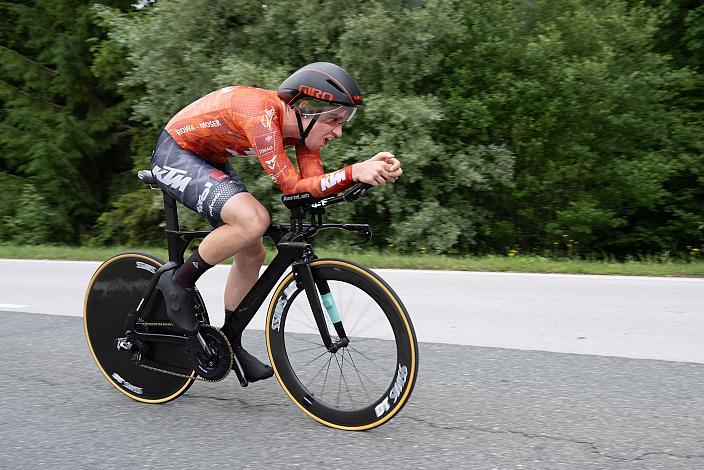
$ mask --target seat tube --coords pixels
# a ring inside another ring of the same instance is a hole
[[[166,232],[169,260],[175,262],[179,265],[184,264],[183,253],[181,247],[181,241],[177,233],[179,230],[178,214],[176,200],[165,192],[163,192]]]
[[[309,263],[301,263],[293,266],[293,270],[305,289],[308,300],[315,320],[325,347],[329,350],[332,348],[332,341],[325,320],[320,300],[310,267]]]

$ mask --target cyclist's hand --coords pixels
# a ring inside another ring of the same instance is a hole
[[[375,160],[371,159],[360,163],[357,163],[352,166],[352,177],[354,181],[366,183],[375,186],[384,185],[390,177],[389,172],[390,165],[383,160]]]
[[[371,160],[380,160],[385,162],[390,165],[387,169],[388,173],[388,178],[386,178],[386,182],[395,182],[398,178],[402,174],[401,165],[398,159],[396,159],[394,155],[388,152],[381,152],[373,156]]]

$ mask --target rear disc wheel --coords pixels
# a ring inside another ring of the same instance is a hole
[[[132,352],[120,350],[116,347],[116,340],[125,336],[125,326],[126,316],[135,310],[150,283],[155,272],[163,263],[158,258],[142,253],[123,253],[110,258],[99,267],[89,282],[84,304],[84,328],[90,351],[98,367],[107,380],[119,391],[130,398],[145,403],[164,403],[174,399],[185,393],[192,384],[196,374],[190,366],[187,353],[183,347],[164,343],[150,343],[136,344]],[[144,319],[145,323],[168,323],[164,301],[159,292],[150,317]],[[168,365],[163,368],[186,377],[167,374],[141,367],[132,360],[135,354],[142,354],[144,362],[154,365]],[[206,311],[201,304],[200,311]]]

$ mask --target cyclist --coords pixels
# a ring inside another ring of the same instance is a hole
[[[152,156],[152,171],[162,189],[189,208],[205,216],[214,228],[182,266],[161,276],[158,286],[164,295],[169,317],[175,327],[187,334],[196,334],[198,327],[194,310],[196,280],[210,267],[235,256],[226,284],[224,298],[226,321],[222,331],[228,338],[248,380],[252,382],[271,377],[274,371],[242,348],[241,335],[236,336],[227,328],[230,321],[237,321],[236,307],[256,281],[265,256],[262,236],[269,226],[269,213],[248,191],[227,159],[236,156],[251,156],[256,158],[284,194],[304,192],[320,197],[340,192],[356,182],[364,182],[376,186],[395,181],[403,173],[399,162],[390,152],[381,152],[369,159],[326,174],[321,163],[320,150],[342,135],[342,126],[351,120],[363,99],[354,80],[341,68],[331,63],[319,62],[304,66],[289,77],[274,91],[242,86],[232,86],[214,91],[185,107],[170,120],[159,137]],[[294,146],[299,173],[283,149]]]

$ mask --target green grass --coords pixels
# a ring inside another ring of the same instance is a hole
[[[588,261],[572,259],[553,259],[536,256],[526,255],[511,257],[493,255],[478,257],[455,257],[425,254],[413,256],[403,255],[387,252],[383,253],[370,249],[327,249],[323,247],[316,250],[317,256],[346,258],[372,268],[452,270],[505,272],[523,272],[585,274],[704,277],[704,260],[689,262],[674,259],[666,260],[650,259],[652,260],[618,262],[612,261]],[[0,258],[43,259],[84,260],[103,260],[119,252],[126,251],[138,251],[150,253],[162,259],[167,259],[166,249],[160,248],[111,247],[105,248],[52,246],[43,245],[0,245]],[[274,250],[268,249],[267,262],[273,257]]]

